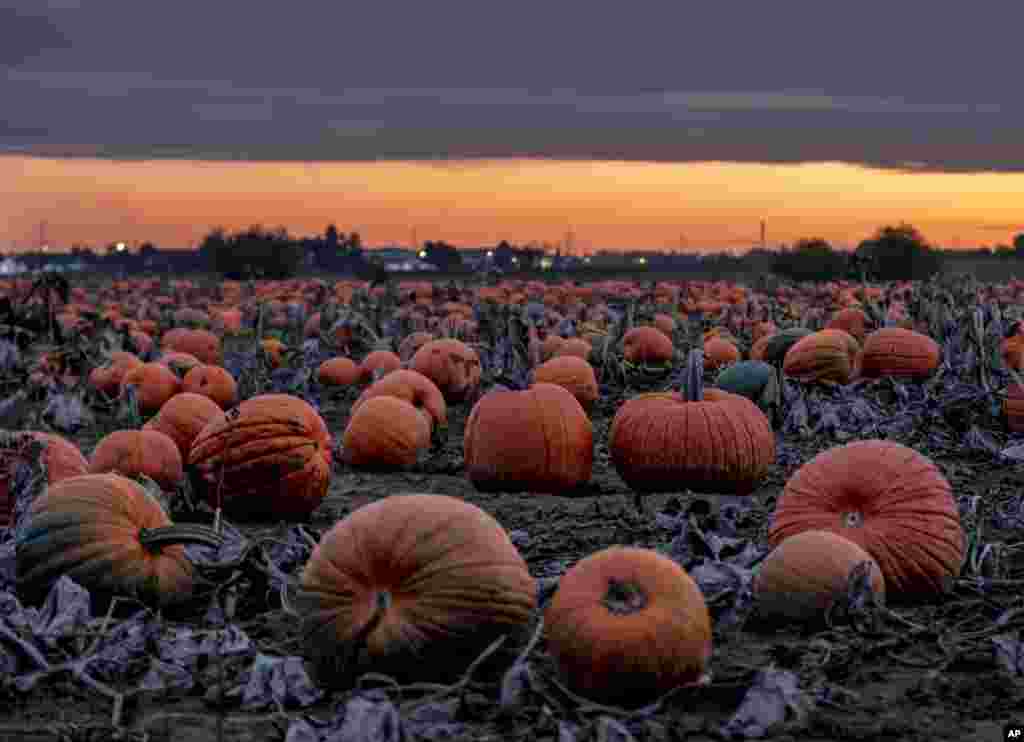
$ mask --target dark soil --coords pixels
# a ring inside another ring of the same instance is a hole
[[[405,739],[606,740],[634,738],[640,740],[722,739],[719,729],[737,710],[762,669],[791,670],[799,680],[800,697],[782,724],[768,732],[772,740],[999,740],[1004,722],[1024,719],[1024,678],[1001,667],[991,640],[993,620],[1008,608],[1021,606],[1020,585],[989,584],[984,592],[966,578],[945,599],[930,605],[894,606],[879,634],[864,634],[849,625],[807,632],[795,626],[766,632],[752,625],[717,627],[710,685],[672,694],[656,709],[636,714],[576,702],[554,685],[552,666],[541,641],[531,658],[531,683],[516,709],[501,712],[497,684],[474,680],[462,694],[453,689],[443,701],[457,703],[453,727],[405,724]],[[487,510],[512,532],[535,578],[557,577],[580,558],[616,543],[664,549],[669,538],[654,518],[659,511],[678,513],[704,498],[714,510],[715,499],[684,493],[652,495],[643,499],[644,513],[636,511],[633,494],[610,466],[606,445],[608,427],[614,410],[627,392],[608,395],[592,413],[597,444],[594,474],[589,490],[569,497],[534,494],[484,494],[476,492],[462,471],[462,435],[468,404],[452,409],[449,440],[411,472],[385,474],[358,472],[338,465],[326,500],[314,517],[309,530],[321,532],[363,504],[401,492],[431,492],[456,496]],[[123,711],[121,738],[191,742],[201,740],[284,740],[292,719],[333,719],[355,691],[332,692],[310,709],[245,713],[218,696],[217,676],[228,680],[240,670],[227,662],[207,668],[198,693],[130,696]],[[69,677],[50,679],[26,695],[0,698],[0,740],[106,740],[116,737],[110,726],[112,704]],[[977,495],[978,510],[965,520],[965,530],[988,520],[999,498],[1020,488],[1022,467],[938,451],[934,457],[963,503]],[[254,599],[240,608],[237,621],[265,653],[296,654],[297,623],[279,608]],[[837,443],[827,438],[800,441],[804,455],[787,467],[776,466],[749,502],[742,534],[763,543],[768,518],[788,476],[815,453]],[[322,411],[332,432],[340,437],[353,394],[322,399]],[[417,714],[413,701],[426,695],[423,691],[390,689],[386,693],[405,721]],[[77,439],[86,453],[114,423],[102,417]],[[984,526],[984,541],[1011,545],[1024,540],[1024,533]],[[1003,630],[1020,637],[1015,618]],[[369,739],[401,739],[381,732]],[[382,680],[366,683],[387,689]]]

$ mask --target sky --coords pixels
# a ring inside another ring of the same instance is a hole
[[[754,3],[731,0],[700,4],[559,2],[473,3],[257,3],[232,0],[87,4],[76,0],[1,0],[0,26],[0,246],[152,240],[169,247],[193,244],[214,226],[285,225],[295,234],[320,233],[329,222],[374,244],[443,239],[462,245],[565,240],[587,247],[747,248],[758,241],[762,219],[771,244],[815,236],[852,246],[885,223],[909,221],[943,246],[1007,243],[1024,228],[1024,98],[1019,94],[1024,4],[906,3]]]

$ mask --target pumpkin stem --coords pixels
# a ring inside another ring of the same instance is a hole
[[[607,589],[602,599],[602,604],[614,615],[631,615],[644,609],[648,602],[648,596],[641,586],[631,581],[621,581],[613,578],[609,580]]]
[[[703,381],[704,359],[703,349],[695,348],[688,353],[684,379],[684,392],[686,401],[690,402],[701,401],[703,398]]]
[[[170,545],[192,543],[219,549],[222,545],[225,539],[210,527],[198,524],[180,524],[148,529],[144,528],[139,531],[139,543],[148,551],[152,553],[158,553],[163,546]]]

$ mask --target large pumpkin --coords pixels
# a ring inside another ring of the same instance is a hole
[[[91,456],[89,472],[94,474],[111,472],[130,477],[143,475],[152,479],[166,490],[173,490],[184,478],[182,458],[178,447],[174,440],[164,433],[153,429],[143,430],[117,430],[110,433],[99,441]]]
[[[662,365],[672,363],[674,354],[674,347],[671,338],[658,328],[650,326],[634,327],[623,336],[623,356],[626,361],[633,363]]]
[[[931,376],[938,367],[941,354],[940,347],[932,338],[912,330],[896,327],[886,327],[875,331],[868,335],[864,344],[861,366],[861,375],[866,378],[875,378],[885,376],[901,377],[921,379]]]
[[[148,531],[170,527],[171,522],[159,503],[138,484],[117,474],[88,474],[61,480],[33,502],[26,527],[16,542],[16,563],[19,592],[33,602],[42,597],[60,576],[67,575],[87,589],[103,594],[130,596],[156,605],[172,605],[191,598],[194,586],[192,567],[181,544],[155,543],[147,547]]]
[[[576,488],[590,480],[593,462],[593,430],[591,422],[575,397],[562,387],[554,384],[539,383],[524,391],[492,391],[480,399],[473,408],[466,424],[464,446],[466,472],[475,487],[483,491],[530,491],[555,493]]]
[[[511,648],[527,626],[536,602],[536,586],[524,561],[500,524],[480,508],[450,496],[427,494],[392,495],[355,510],[324,535],[305,566],[294,605],[301,616],[303,634],[322,680],[339,679],[342,670],[372,669],[404,680],[439,681],[460,675],[480,653],[502,635],[510,635],[505,648]]]
[[[41,432],[22,432],[0,431],[0,528],[13,524],[16,514],[12,484],[18,480],[18,468],[24,466],[38,468],[31,476],[38,478],[40,488],[88,472],[88,462],[76,445],[56,434]]]
[[[537,383],[551,383],[563,387],[575,397],[585,411],[589,411],[597,400],[599,395],[598,385],[593,367],[584,359],[573,356],[561,356],[544,362],[533,371],[533,380]]]
[[[142,429],[161,432],[175,442],[180,454],[182,462],[187,461],[192,444],[204,427],[213,419],[222,414],[221,408],[209,397],[197,393],[183,392],[174,396],[161,407],[157,415],[144,425]]]
[[[910,448],[891,441],[865,440],[827,449],[803,465],[788,481],[777,504],[768,535],[772,547],[789,537],[808,530],[830,530],[861,546],[879,563],[890,596],[909,597],[943,592],[959,574],[964,554],[964,534],[949,483],[931,460]]]
[[[862,547],[832,531],[803,531],[782,541],[761,564],[752,585],[759,617],[768,621],[794,621],[810,623],[821,623],[832,605],[846,596],[852,571],[862,563],[868,562],[869,578],[877,601],[884,602],[885,582],[878,565]]]
[[[361,394],[351,408],[351,414],[355,414],[359,407],[368,400],[378,396],[387,396],[396,397],[426,411],[432,417],[434,426],[445,426],[447,422],[447,406],[443,395],[435,383],[417,371],[403,369],[394,371],[377,380]]]
[[[160,363],[153,362],[139,365],[129,369],[124,375],[122,381],[122,395],[129,386],[133,388],[140,412],[144,414],[156,413],[167,401],[181,390],[181,379],[166,366]]]
[[[236,404],[238,400],[237,384],[231,373],[221,366],[203,364],[192,368],[186,373],[182,381],[182,391],[202,395],[213,401],[222,409],[228,409]]]
[[[775,439],[766,416],[755,404],[745,397],[715,389],[702,390],[703,360],[701,350],[689,354],[687,392],[642,394],[624,403],[614,417],[609,434],[609,447],[613,466],[629,487],[638,492],[680,491],[684,489],[721,494],[750,494],[775,460]]]
[[[564,573],[544,616],[548,648],[570,690],[593,700],[620,705],[648,704],[673,688],[701,681],[712,654],[712,633],[709,613],[700,588],[679,564],[651,549],[611,547],[585,558]]]
[[[210,421],[193,443],[189,457],[212,508],[221,502],[226,514],[237,519],[296,519],[308,517],[320,504],[326,494],[331,470],[332,440],[324,422],[318,413],[304,400],[287,394],[267,394],[253,397]]]

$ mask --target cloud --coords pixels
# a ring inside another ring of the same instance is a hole
[[[32,11],[9,6],[0,6],[0,68],[21,65],[50,50],[70,48],[71,43],[54,22],[44,16]]]

